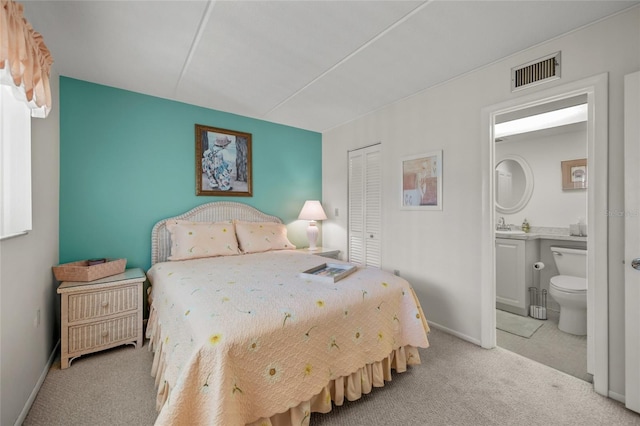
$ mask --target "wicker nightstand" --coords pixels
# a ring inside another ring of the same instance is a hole
[[[126,269],[123,273],[88,282],[62,282],[57,290],[61,297],[61,369],[68,368],[75,357],[125,344],[132,344],[137,348],[141,348],[143,344],[143,286],[146,276],[142,268]]]
[[[321,247],[317,247],[317,250],[313,251],[309,251],[308,248],[301,248],[296,250],[299,251],[304,252],[308,254],[312,254],[328,258],[337,259],[339,258],[340,250],[330,249],[325,248]]]

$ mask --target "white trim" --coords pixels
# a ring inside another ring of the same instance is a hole
[[[625,395],[620,394],[609,390],[608,397],[624,404],[626,403]]]
[[[0,236],[0,241],[3,241],[8,239],[15,238],[21,236],[26,235],[30,232],[28,231],[24,231],[16,233],[15,233],[3,236]]]
[[[40,376],[39,379],[30,395],[14,425],[14,426],[18,426],[22,425],[26,418],[47,375],[53,363],[56,358],[60,344],[60,340],[58,340],[49,358],[47,363]]]
[[[493,124],[497,115],[518,110],[561,99],[586,94],[589,107],[589,117],[587,128],[589,173],[591,177],[588,192],[588,230],[587,234],[589,291],[588,296],[588,353],[588,372],[594,374],[594,391],[605,396],[609,395],[608,288],[608,217],[601,213],[607,211],[608,201],[608,73],[598,75],[483,108],[481,114],[481,128],[484,147],[481,151],[482,173],[481,287],[481,346],[487,348],[496,347],[495,316],[495,260],[494,227],[495,222],[494,193],[494,169],[495,157]]]
[[[431,321],[427,321],[430,328],[437,329],[461,339],[476,345],[480,346],[480,342],[478,339],[471,337],[467,335],[443,326],[437,323]]]
[[[640,301],[640,273],[632,267],[632,260],[640,255],[640,242],[638,238],[640,234],[640,218],[637,210],[640,205],[640,173],[637,169],[640,159],[640,125],[637,118],[640,114],[640,71],[624,76],[624,227],[625,231],[624,266],[624,309],[625,319],[624,323],[625,361],[624,375],[625,391],[625,403],[627,408],[640,413],[640,366],[637,361],[640,356],[640,313],[637,308]]]

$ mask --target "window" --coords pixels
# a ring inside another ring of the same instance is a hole
[[[25,233],[32,229],[31,173],[31,111],[28,105],[23,101],[16,99],[13,92],[14,88],[7,85],[0,85],[0,231],[0,240]]]

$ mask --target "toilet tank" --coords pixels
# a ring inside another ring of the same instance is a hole
[[[583,249],[556,247],[550,247],[556,265],[560,275],[574,276],[577,277],[586,278],[587,270],[587,250]]]

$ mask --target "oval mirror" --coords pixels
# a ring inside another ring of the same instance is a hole
[[[523,158],[515,155],[507,155],[496,164],[495,191],[496,208],[498,212],[505,214],[513,214],[523,209],[530,200],[533,190],[533,174],[529,165]]]

